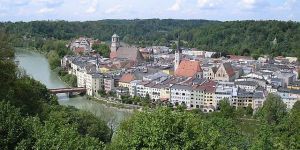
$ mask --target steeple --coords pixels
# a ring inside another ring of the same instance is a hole
[[[175,52],[174,67],[174,71],[176,71],[180,63],[181,59],[181,55],[180,42],[180,35],[178,34],[177,48],[176,48]]]
[[[178,33],[177,42],[177,47],[176,51],[181,53],[180,46],[180,35]]]
[[[117,34],[115,34],[112,36],[111,45],[111,52],[113,52],[118,51],[116,50],[120,47],[120,43],[119,36]]]

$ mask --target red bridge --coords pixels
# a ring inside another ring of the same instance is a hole
[[[72,88],[61,88],[53,89],[49,89],[50,93],[54,94],[63,93],[74,93],[72,92],[85,93],[86,92],[86,88],[82,87],[74,87]]]

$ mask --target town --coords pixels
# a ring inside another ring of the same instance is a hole
[[[188,109],[198,109],[204,112],[211,112],[219,110],[219,101],[226,100],[234,107],[251,108],[255,111],[262,106],[268,94],[273,93],[280,96],[288,109],[291,109],[296,101],[300,100],[299,62],[297,61],[297,57],[287,57],[279,56],[272,58],[268,56],[261,56],[256,60],[247,56],[227,55],[225,56],[220,53],[195,49],[181,47],[180,37],[176,42],[177,48],[173,49],[165,46],[152,46],[143,48],[127,45],[120,41],[120,37],[115,33],[111,38],[109,59],[94,52],[91,45],[102,42],[91,38],[82,37],[73,40],[67,45],[75,55],[70,55],[64,56],[61,60],[61,67],[70,74],[76,76],[77,80],[77,87],[82,87],[86,88],[86,95],[99,97],[101,92],[110,93],[115,93],[115,101],[120,101],[125,97],[139,97],[146,98],[152,103],[164,104],[173,107],[180,106],[184,106]],[[272,43],[276,45],[276,37]]]

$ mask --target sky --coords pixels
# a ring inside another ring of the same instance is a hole
[[[226,21],[237,20],[285,20],[300,21],[300,0],[0,0],[0,21],[14,21],[12,22],[21,21],[46,20],[57,20],[80,21],[111,19],[148,19],[152,18],[169,19],[202,19]]]

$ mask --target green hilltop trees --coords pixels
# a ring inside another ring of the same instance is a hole
[[[105,20],[82,22],[52,21],[13,22],[0,23],[0,30],[3,29],[11,34],[10,40],[14,46],[23,47],[34,47],[38,49],[45,49],[52,50],[57,49],[57,45],[53,48],[49,49],[47,47],[57,44],[46,44],[58,40],[58,43],[82,36],[97,38],[103,41],[110,41],[112,35],[116,33],[122,37],[122,41],[132,45],[144,46],[157,45],[170,46],[171,42],[176,39],[179,32],[181,39],[186,42],[182,45],[192,48],[194,47],[203,50],[225,52],[231,54],[250,56],[257,58],[262,55],[279,56],[277,55],[300,57],[300,22],[270,20],[266,21],[229,21],[225,22],[200,20],[147,19],[143,20],[135,19],[137,20]],[[58,55],[61,56],[60,52]]]

